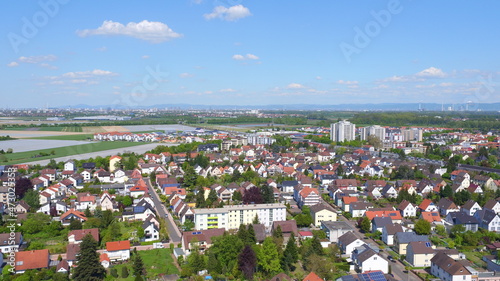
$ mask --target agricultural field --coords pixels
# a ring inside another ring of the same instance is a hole
[[[143,145],[146,143],[128,142],[93,142],[83,144],[43,149],[38,149],[34,150],[0,155],[0,163],[5,165],[12,164],[18,164],[31,162],[41,160],[46,160],[59,157],[70,156],[103,151],[121,148]]]
[[[94,135],[92,134],[76,134],[72,135],[61,135],[51,136],[33,137],[29,139],[48,140],[73,140],[75,141],[92,140]]]

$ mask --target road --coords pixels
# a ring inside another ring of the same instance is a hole
[[[161,201],[149,178],[143,178],[148,186],[149,192],[153,201],[155,205],[155,208],[160,218],[165,219],[167,227],[168,234],[171,242],[176,244],[181,242],[181,234],[173,219],[171,215],[169,215],[167,210],[165,206]]]
[[[398,260],[393,262],[389,261],[389,265],[391,266],[392,274],[400,280],[417,281],[421,280],[412,272],[408,271],[408,273],[404,273],[405,269],[405,265]],[[366,240],[370,241],[373,245],[378,245],[374,240],[370,239],[363,239],[366,238],[364,234],[360,232],[360,230],[356,227],[356,223],[347,219],[342,215],[338,215],[339,220],[344,221],[348,223],[354,230],[355,235],[361,239],[366,241]],[[387,249],[381,249],[380,253],[382,257],[388,260],[389,252],[388,254]],[[334,206],[336,205],[331,205]]]

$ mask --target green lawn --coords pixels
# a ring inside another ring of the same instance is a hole
[[[41,127],[40,126],[39,131],[51,131],[68,132],[82,132],[82,127],[80,126],[71,126],[65,127],[59,126],[57,127]]]
[[[33,137],[29,139],[32,139],[51,140],[82,140],[93,139],[94,134],[80,134],[76,135],[67,135],[53,136]]]
[[[167,248],[163,249],[157,249],[142,251],[138,251],[143,260],[147,273],[148,279],[154,279],[160,275],[167,274],[179,274],[178,270],[173,263],[172,250]],[[133,262],[129,261],[128,263],[112,266],[117,269],[118,274],[119,278],[115,278],[108,274],[106,280],[120,280],[124,281],[127,280],[133,281],[134,279],[132,269]],[[129,276],[126,278],[121,278],[122,267],[127,266],[129,271]],[[110,271],[108,268],[108,273]]]
[[[63,147],[53,148],[8,154],[1,155],[6,157],[7,161],[0,164],[6,165],[15,164],[26,163],[34,161],[52,159],[52,158],[68,156],[102,151],[113,149],[130,147],[134,146],[143,145],[146,143],[140,142],[122,142],[117,141],[113,142],[98,142],[87,144],[78,145]],[[44,155],[38,158],[37,155]]]

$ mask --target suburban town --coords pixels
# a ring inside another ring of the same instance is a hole
[[[357,1],[299,1],[197,0],[101,1],[40,0],[34,1],[1,1],[0,78],[0,281],[439,281],[500,281],[500,36],[493,35],[500,29],[500,1],[413,1],[409,0]]]
[[[500,179],[499,136],[491,131],[483,133],[437,127],[404,127],[377,125],[359,127],[347,120],[341,120],[327,126],[281,128],[267,124],[247,132],[184,126],[182,130],[169,130],[133,133],[114,131],[54,137],[80,137],[92,143],[152,143],[156,146],[144,153],[126,152],[77,160],[55,161],[50,154],[44,164],[7,164],[0,167],[3,186],[0,190],[2,217],[1,251],[4,255],[3,279],[8,280],[60,280],[77,279],[82,267],[95,266],[105,280],[173,280],[198,278],[213,279],[308,280],[498,280],[500,270],[497,253],[500,248]],[[41,132],[35,127],[20,127],[21,132]],[[15,133],[14,127],[3,127],[4,131]],[[16,155],[15,150],[2,155]],[[66,122],[63,128],[71,128]]]

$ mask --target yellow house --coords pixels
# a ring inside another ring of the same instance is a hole
[[[337,221],[337,214],[335,210],[330,206],[324,203],[320,203],[314,205],[310,207],[311,215],[313,217],[314,223],[315,226],[320,227],[322,221]]]
[[[121,161],[122,158],[119,156],[113,156],[110,158],[109,165],[109,172],[114,172],[117,168],[117,167]]]

